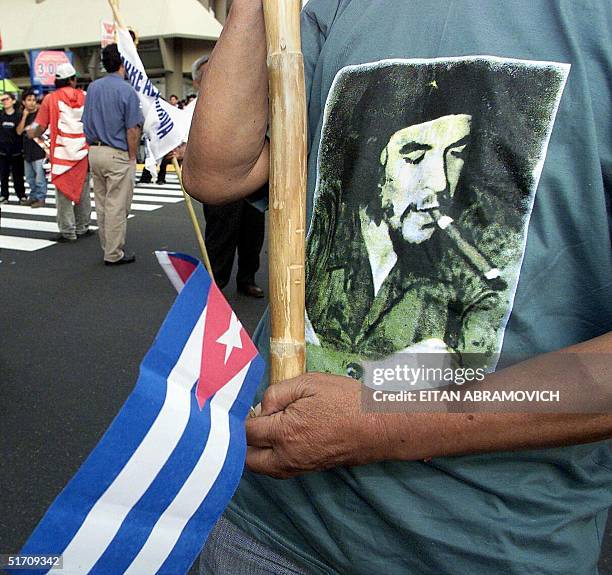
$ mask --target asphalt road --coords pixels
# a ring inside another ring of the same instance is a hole
[[[139,212],[128,224],[128,244],[137,254],[136,264],[112,268],[103,265],[97,236],[81,239],[75,245],[57,244],[31,252],[0,249],[0,389],[1,393],[0,432],[0,553],[17,553],[51,503],[98,441],[131,391],[137,377],[139,364],[152,342],[175,297],[174,291],[158,265],[153,252],[159,248],[198,255],[197,245],[183,203],[173,203],[151,212]],[[235,294],[235,286],[232,281],[226,290],[226,296],[247,329],[252,332],[265,306],[265,300],[255,300]],[[612,575],[612,534],[608,528],[600,569],[601,575]],[[257,277],[261,286],[267,289],[267,273],[264,269]],[[12,231],[17,236],[40,235],[44,232]],[[263,264],[268,265],[264,247]]]
[[[154,251],[160,249],[183,252],[198,256],[198,246],[183,202],[166,205],[152,212],[136,212],[128,225],[128,247],[137,253],[135,264],[113,267],[104,266],[97,236],[80,239],[74,244],[57,244],[31,252],[0,249],[0,286],[3,300],[0,304],[0,454],[0,553],[14,553],[19,550],[48,507],[96,444],[130,393],[136,381],[139,365],[175,298],[175,291],[157,263]],[[225,290],[227,299],[251,334],[266,306],[265,300],[257,300],[236,294],[233,280]],[[53,237],[43,232],[2,228],[2,232],[15,237]],[[257,279],[267,291],[267,271],[260,271]],[[0,225],[10,216],[4,209]],[[11,218],[22,218],[21,214],[10,213]],[[53,219],[37,216],[38,220]]]

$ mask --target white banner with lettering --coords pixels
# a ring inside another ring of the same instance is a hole
[[[154,174],[156,170],[155,164],[166,155],[186,141],[191,121],[191,117],[182,110],[173,106],[162,98],[158,90],[151,82],[146,73],[133,41],[128,30],[117,27],[118,48],[124,63],[127,78],[136,91],[140,99],[145,120],[143,130],[147,143],[147,157],[145,161],[145,167]]]

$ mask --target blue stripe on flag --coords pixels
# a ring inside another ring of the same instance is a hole
[[[184,433],[172,454],[140,501],[132,508],[114,539],[90,573],[92,575],[108,575],[108,566],[112,564],[114,572],[122,573],[127,569],[146,541],[158,518],[173,500],[189,475],[205,447],[210,430],[210,403],[207,401],[201,413],[196,399],[194,386],[191,392],[191,411],[189,421]]]
[[[152,347],[142,362],[139,377],[134,390],[104,436],[74,477],[55,500],[23,548],[20,554],[61,554],[70,542],[94,505],[115,479],[147,433],[160,410],[166,395],[166,380],[180,356],[187,341],[204,309],[211,283],[207,273],[201,265],[195,271],[178,297],[162,326]],[[21,573],[41,573],[33,570],[20,570]]]
[[[179,540],[157,573],[161,575],[174,575],[187,572],[199,554],[205,541],[236,490],[243,471],[246,454],[246,440],[244,422],[265,369],[265,362],[258,354],[252,362],[240,392],[231,409],[229,417],[230,435],[227,457],[217,479],[200,507],[188,522]]]

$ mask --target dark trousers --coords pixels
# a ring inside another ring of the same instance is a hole
[[[245,200],[241,200],[222,206],[214,206],[204,205],[204,212],[206,221],[205,236],[206,245],[216,283],[221,288],[225,287],[229,281],[236,251],[238,252],[237,284],[241,285],[254,283],[254,278],[260,264],[259,256],[264,241],[265,225],[265,215]]]
[[[167,170],[167,166],[172,162],[164,157],[161,162],[159,167],[157,179],[157,183],[165,183],[166,174]],[[145,168],[143,168],[139,183],[152,183],[152,176],[150,172]]]
[[[152,181],[152,177],[150,172],[145,168],[143,168],[141,176],[139,180],[139,183],[151,183]]]
[[[165,182],[167,167],[173,161],[164,157],[161,162],[159,168],[157,178],[157,183],[165,183]]]
[[[6,155],[0,154],[0,191],[2,196],[9,199],[9,177],[12,171],[14,190],[19,199],[26,197],[24,182],[24,162],[23,155]]]

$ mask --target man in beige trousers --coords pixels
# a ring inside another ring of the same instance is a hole
[[[111,44],[102,51],[102,62],[108,74],[89,86],[83,119],[84,129],[90,148],[89,160],[92,172],[100,241],[104,254],[104,265],[120,265],[135,262],[135,255],[125,250],[127,219],[133,193],[137,151],[142,125],[144,121],[137,93],[125,80],[125,71],[116,44]]]

